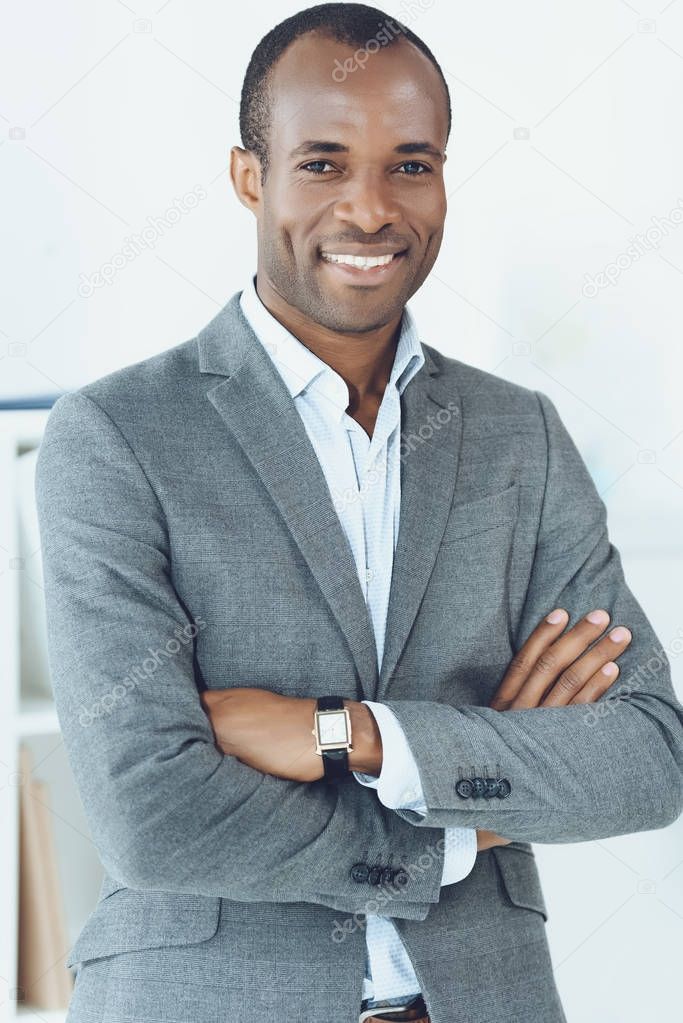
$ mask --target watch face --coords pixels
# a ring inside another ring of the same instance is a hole
[[[322,744],[335,743],[343,743],[347,741],[346,714],[342,711],[321,714],[318,718],[318,724],[319,742]]]

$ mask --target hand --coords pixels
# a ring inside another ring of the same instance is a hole
[[[616,680],[619,670],[613,659],[621,654],[631,641],[630,631],[622,627],[622,637],[615,642],[608,635],[599,640],[588,652],[587,648],[604,632],[610,618],[606,611],[597,611],[590,614],[602,614],[602,620],[594,623],[585,616],[563,635],[561,634],[569,619],[566,611],[562,610],[560,620],[554,624],[544,618],[514,657],[490,705],[494,709],[503,711],[539,707],[555,707],[571,704],[595,702]],[[493,832],[477,829],[477,850],[510,843]],[[606,674],[602,670],[605,666],[611,670]]]
[[[620,670],[614,659],[622,653],[631,641],[631,632],[623,626],[611,631],[619,634],[613,640],[610,633],[601,638],[590,650],[586,649],[601,636],[609,621],[609,614],[603,610],[589,612],[595,616],[601,616],[601,620],[594,623],[586,615],[562,636],[569,616],[562,608],[560,620],[554,624],[544,618],[515,655],[490,705],[496,710],[513,710],[540,707],[556,707],[572,704],[594,702],[613,684]]]
[[[482,851],[495,846],[510,844],[511,840],[503,838],[492,831],[481,829],[476,829],[477,847],[477,851]]]
[[[323,776],[324,770],[321,757],[315,753],[315,741],[312,732],[316,702],[315,698],[302,698],[286,696],[262,689],[246,687],[237,687],[228,689],[206,690],[200,694],[200,701],[210,719],[218,747],[224,754],[234,756],[244,763],[262,772],[303,782],[315,781]]]

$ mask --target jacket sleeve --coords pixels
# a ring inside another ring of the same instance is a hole
[[[633,641],[617,659],[621,671],[614,684],[593,704],[497,711],[486,706],[467,705],[456,707],[428,701],[385,700],[402,724],[419,769],[428,811],[423,817],[408,809],[395,811],[418,827],[461,825],[489,829],[511,840],[545,843],[579,842],[668,826],[683,810],[683,709],[672,688],[669,660],[644,612],[625,581],[620,555],[608,537],[605,506],[571,437],[548,396],[535,391],[543,413],[547,442],[546,482],[534,561],[524,604],[514,637],[515,654],[544,615],[557,606],[569,611],[569,627],[595,607],[609,611],[610,626],[627,625]],[[460,777],[484,776],[496,769],[512,786],[507,798],[475,798],[457,795],[455,786]]]
[[[390,809],[408,808],[423,814],[427,809],[421,789],[418,768],[401,727],[393,713],[381,703],[364,700],[376,719],[381,739],[383,756],[380,774],[377,778],[354,770],[353,775],[359,783],[369,788],[374,788],[381,803]],[[441,883],[442,887],[464,879],[473,869],[478,851],[476,829],[468,827],[449,827],[444,830],[444,868]]]
[[[65,746],[96,848],[107,872],[133,888],[222,896],[240,901],[313,902],[347,911],[365,911],[371,895],[376,914],[424,920],[432,903],[438,902],[443,865],[443,829],[435,828],[420,834],[357,784],[298,783],[258,771],[217,748],[209,719],[200,703],[193,666],[194,638],[202,628],[173,587],[170,569],[172,555],[164,512],[145,473],[116,424],[93,399],[80,391],[60,396],[50,413],[37,459],[35,490],[43,559],[49,659],[56,706]],[[377,889],[353,880],[349,872],[355,862],[406,867],[407,881],[386,888],[378,905]]]

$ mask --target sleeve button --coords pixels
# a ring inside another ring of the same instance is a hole
[[[511,785],[508,779],[504,778],[498,780],[498,792],[497,794],[499,798],[506,798],[510,795],[511,791]]]
[[[483,796],[486,789],[486,785],[484,779],[480,777],[471,778],[472,788],[472,798],[478,798]]]
[[[374,885],[378,885],[381,880],[383,872],[383,867],[375,866],[370,868],[367,879],[369,884]]]
[[[407,873],[404,869],[400,868],[395,872],[393,881],[396,886],[400,887],[404,887],[408,883],[409,877]]]
[[[369,869],[367,863],[359,862],[353,865],[350,870],[350,876],[353,881],[357,883],[364,883],[368,880]]]
[[[463,798],[469,798],[472,794],[472,782],[468,779],[461,779],[456,783],[455,790],[458,795]]]

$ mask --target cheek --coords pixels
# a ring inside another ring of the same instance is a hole
[[[315,224],[311,222],[310,211],[288,206],[285,215],[279,216],[277,220],[272,220],[268,229],[268,235],[272,248],[277,251],[279,257],[302,264],[315,259],[315,245],[313,239],[315,235]]]
[[[425,222],[429,225],[430,234],[439,234],[443,232],[445,219],[447,210],[447,198],[443,181],[440,181],[438,187],[431,188],[425,200],[424,213]]]
[[[444,228],[447,204],[445,193],[439,200],[435,202],[431,210],[431,214],[429,220],[431,233],[436,239],[440,241],[443,234]]]

